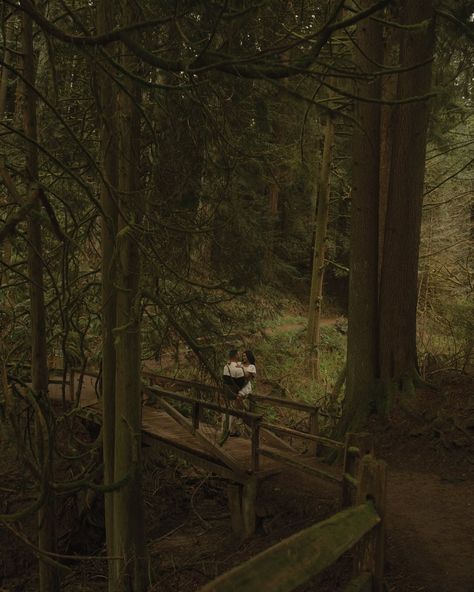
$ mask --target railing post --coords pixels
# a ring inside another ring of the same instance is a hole
[[[69,383],[69,397],[72,403],[74,401],[75,397],[74,385],[75,381],[75,373],[74,368],[70,368]]]
[[[309,418],[309,433],[316,436],[319,434],[318,408],[316,408],[310,413]],[[316,456],[317,452],[318,443],[315,441],[309,443],[308,449],[311,455]]]
[[[261,418],[256,419],[252,419],[251,430],[251,469],[253,473],[258,472],[259,468],[259,450],[260,428]]]
[[[374,592],[384,592],[384,560],[385,526],[384,522],[386,501],[386,462],[375,459],[373,455],[365,455],[361,461],[358,474],[358,483],[356,502],[358,504],[366,503],[368,499],[372,501],[381,519],[380,523],[367,534],[354,549],[354,570],[356,575],[365,572],[369,572],[373,575]]]
[[[201,406],[199,402],[193,402],[192,407],[192,419],[193,435],[199,428],[201,410]]]
[[[248,407],[249,412],[254,413],[255,413],[256,406],[256,402],[254,396],[251,394],[249,394],[248,397]]]
[[[350,432],[346,434],[344,453],[343,468],[342,499],[342,507],[344,508],[353,504],[355,500],[355,496],[354,487],[350,481],[343,476],[348,475],[351,477],[357,477],[360,460],[367,454],[373,454],[374,449],[373,436],[369,433],[352,433]]]

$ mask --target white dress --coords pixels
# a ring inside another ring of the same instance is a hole
[[[245,385],[239,392],[243,397],[247,397],[252,391],[252,380],[254,380],[256,376],[256,367],[254,364],[250,364],[247,366],[242,366],[243,369],[248,377],[248,381]]]

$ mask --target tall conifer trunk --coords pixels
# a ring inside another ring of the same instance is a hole
[[[28,267],[31,314],[31,328],[32,350],[31,362],[32,388],[39,398],[47,396],[49,380],[47,361],[46,328],[43,276],[42,239],[39,217],[40,209],[39,200],[35,199],[28,221]],[[35,68],[33,44],[33,31],[31,18],[23,12],[23,30],[24,76],[27,83],[24,87],[25,104],[23,112],[24,133],[28,139],[25,144],[27,192],[38,192],[38,153],[35,143],[37,139],[36,96],[32,88],[35,83]],[[55,511],[54,495],[52,491],[47,491],[45,502],[38,514],[38,546],[41,551],[56,552]],[[47,446],[48,430],[42,418],[36,416],[35,425],[38,462],[48,469],[48,481],[52,481],[52,446]],[[40,557],[39,570],[40,592],[59,592],[59,577],[56,569]]]
[[[376,102],[360,102],[356,103],[356,117],[358,125],[355,131],[353,146],[353,161],[350,246],[349,311],[345,417],[356,425],[361,417],[366,416],[369,402],[373,396],[373,390],[377,369],[378,344],[377,339],[378,282],[379,182],[380,138],[380,105]],[[355,61],[362,73],[370,74],[383,59],[382,26],[371,18],[358,24]],[[367,96],[376,100],[380,98],[380,79],[368,81],[358,81],[356,91],[362,96]],[[363,9],[371,4],[370,0],[365,0],[359,8]]]
[[[101,242],[102,246],[102,385],[104,484],[108,485],[114,482],[115,411],[115,383],[116,361],[113,331],[116,325],[116,292],[114,284],[114,252],[117,229],[117,194],[114,190],[117,186],[117,147],[118,137],[116,127],[116,91],[106,71],[106,63],[104,60],[97,70],[100,122],[100,161],[102,176],[100,194],[102,210]],[[113,29],[116,24],[114,17],[114,3],[109,0],[100,0],[97,9],[97,32],[100,34]],[[113,492],[105,493],[105,515],[107,550],[109,556],[114,556],[114,543]],[[109,590],[113,592],[112,584],[114,580],[114,562],[109,563]]]
[[[116,275],[117,301],[115,339],[116,349],[116,391],[114,477],[117,481],[128,477],[127,483],[114,493],[114,531],[115,553],[123,557],[123,562],[116,562],[119,569],[117,590],[139,592],[146,590],[146,569],[141,464],[141,426],[142,410],[140,366],[141,362],[140,339],[141,317],[140,282],[140,256],[138,227],[141,223],[142,214],[140,188],[140,120],[137,106],[140,101],[140,89],[135,81],[129,79],[125,82],[128,92],[120,90],[118,96],[119,144],[119,184],[120,206],[117,241],[117,271]],[[123,27],[137,20],[134,5],[125,0],[120,3]],[[126,49],[122,57],[122,64],[127,70],[134,71],[135,60]]]
[[[417,375],[416,326],[418,263],[429,107],[430,102],[426,99],[397,105],[394,114],[394,131],[391,166],[380,287],[379,321],[380,357],[380,376],[385,386],[397,386],[400,390],[413,389],[413,380]],[[408,26],[416,24],[421,25],[419,29],[401,31],[400,63],[402,67],[426,64],[398,74],[398,99],[427,96],[431,89],[432,60],[434,47],[434,13],[432,0],[402,1],[401,6],[401,23]]]
[[[358,102],[357,111],[360,128],[355,137],[354,155],[348,348],[346,402],[339,432],[361,427],[367,416],[370,402],[375,402],[380,413],[387,413],[391,409],[393,389],[412,390],[417,376],[416,323],[418,260],[429,106],[427,96],[431,88],[431,63],[434,43],[432,2],[427,0],[416,2],[404,0],[400,4],[400,23],[410,26],[400,31],[400,66],[406,70],[398,74],[397,98],[407,102],[394,105],[392,115],[393,140],[380,149],[380,109],[377,103]],[[358,26],[358,44],[361,50],[359,59],[363,69],[373,69],[375,64],[382,62],[381,32],[376,21],[369,19]],[[379,83],[369,83],[359,88],[359,92],[375,98],[380,96]],[[379,168],[382,161],[385,173],[387,154],[391,157],[388,190]],[[387,115],[382,129],[389,128]]]

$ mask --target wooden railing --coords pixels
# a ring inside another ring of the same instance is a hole
[[[297,437],[315,444],[321,443],[328,447],[344,451],[346,444],[332,439],[265,422],[262,415],[247,411],[223,406],[212,402],[206,401],[155,386],[156,387],[144,387],[144,391],[155,397],[157,404],[186,429],[191,433],[199,438],[200,419],[204,409],[222,414],[226,413],[242,420],[250,429],[250,436],[251,446],[249,463],[247,470],[252,473],[258,473],[261,468],[261,457],[266,457],[291,466],[301,471],[326,480],[343,483],[344,479],[345,468],[340,472],[331,472],[313,464],[309,464],[296,458],[295,454],[290,454],[266,447],[261,444],[261,435],[262,431]],[[188,419],[166,402],[167,399],[176,401],[189,406],[191,419]],[[230,462],[227,454],[224,462],[231,468],[236,469],[235,463]],[[215,441],[212,445],[218,456],[222,454],[220,448]],[[346,453],[344,458],[351,459],[351,453]],[[302,407],[309,407],[296,403]]]
[[[207,410],[223,414],[227,414],[240,419],[248,425],[251,431],[251,450],[248,471],[253,472],[258,471],[259,462],[258,458],[259,452],[259,427],[262,419],[261,415],[246,411],[223,406],[212,402],[206,401],[157,387],[144,387],[144,391],[149,393],[156,397],[157,404],[183,427],[198,438],[204,444],[212,447],[213,452],[226,464],[234,470],[241,472],[243,468],[238,465],[216,443],[203,433],[209,426],[201,423],[202,411]],[[173,407],[167,403],[166,399],[176,401],[191,407],[191,420],[188,419]]]
[[[309,432],[265,422],[262,415],[253,412],[257,405],[268,404],[286,407],[313,415],[318,409],[307,404],[253,394],[251,396],[251,411],[242,410],[154,386],[144,386],[144,391],[154,396],[157,404],[185,429],[193,435],[231,470],[233,477],[238,483],[229,483],[229,500],[234,531],[245,537],[253,534],[255,523],[256,474],[260,471],[260,457],[265,456],[289,465],[312,475],[337,483],[341,489],[342,511],[325,521],[315,525],[288,538],[245,563],[224,574],[203,588],[200,592],[253,592],[270,589],[274,592],[290,592],[313,577],[332,564],[345,552],[352,549],[354,557],[354,575],[345,592],[382,592],[383,586],[385,486],[385,463],[373,457],[373,437],[369,434],[348,434],[344,443],[318,435],[314,428]],[[261,445],[261,431],[305,440],[315,447],[319,444],[344,452],[342,472],[332,472],[302,461],[291,455]],[[251,452],[248,466],[244,468],[213,440],[216,432],[206,423],[201,421],[204,410],[231,415],[244,421],[250,428]],[[70,376],[71,397],[74,401],[74,373],[98,378],[98,373],[73,369]],[[190,407],[190,418],[186,417],[177,409],[169,404],[170,400]],[[201,389],[209,385],[180,380],[187,385]],[[209,393],[223,392],[217,387],[209,386]]]
[[[148,370],[142,370],[142,377],[148,379],[153,387],[160,383],[170,383],[183,386],[187,389],[195,391],[197,393],[195,394],[204,392],[212,394],[220,393],[223,390],[217,386],[207,384],[192,380],[188,380],[180,378],[175,378],[158,374],[155,372]]]
[[[299,402],[278,397],[267,396],[254,393],[248,395],[249,403],[249,407],[251,411],[255,411],[257,407],[271,406],[274,408],[287,408],[298,412],[302,412],[308,416],[308,433],[317,436],[319,432],[319,420],[318,422],[319,411],[318,407]],[[312,455],[316,455],[317,451],[317,440],[316,440],[310,438],[306,440],[309,444],[308,449]],[[303,434],[306,432],[298,431],[299,433]]]
[[[311,465],[295,457],[295,451],[289,445],[286,452],[269,448],[262,445],[262,434],[267,440],[270,435],[278,441],[277,445],[286,444],[277,436],[285,436],[305,441],[310,456],[316,456],[319,445],[338,450],[344,450],[345,463],[352,463],[352,455],[346,451],[351,444],[341,442],[319,435],[318,422],[318,407],[296,401],[253,393],[249,395],[249,411],[238,409],[228,404],[227,400],[223,395],[222,387],[204,384],[195,381],[162,376],[146,370],[142,375],[153,383],[160,381],[178,384],[198,395],[194,397],[189,395],[167,390],[159,386],[143,386],[143,391],[156,400],[157,404],[186,429],[198,438],[207,448],[211,445],[209,438],[203,442],[203,434],[199,433],[200,419],[204,410],[230,415],[240,419],[249,426],[251,447],[248,471],[255,474],[261,470],[261,457],[266,457],[290,466],[308,474],[327,480],[343,483],[343,498],[347,498],[351,486],[345,467],[340,474]],[[287,427],[264,421],[263,416],[254,411],[265,406],[280,407],[307,414],[308,420],[308,431]],[[79,381],[83,376],[100,377],[97,372],[72,367],[70,371],[70,399],[74,400],[75,373],[79,375]],[[191,422],[184,416],[166,402],[167,399],[191,406]],[[214,442],[212,446],[215,453],[233,470],[238,471],[236,464]],[[200,398],[204,394],[210,394],[216,401],[223,401],[225,405]]]
[[[358,465],[357,476],[353,476],[355,496],[355,505],[345,509],[328,519],[293,535],[222,575],[202,588],[199,592],[259,592],[263,590],[272,590],[272,592],[290,592],[319,574],[334,563],[347,551],[353,549],[353,576],[345,592],[383,592],[384,536],[384,520],[386,469],[384,461],[377,461],[373,455],[365,455]]]
[[[319,408],[308,404],[281,398],[261,395],[252,392],[247,398],[250,413],[257,413],[257,408],[268,406],[275,408],[288,408],[294,411],[306,413],[308,416],[308,433],[317,436],[319,431],[318,422]],[[153,386],[159,383],[169,383],[183,387],[184,390],[190,390],[196,396],[210,395],[223,402],[227,401],[222,386],[218,386],[200,383],[195,381],[169,377],[145,370],[142,374],[144,378],[148,379]],[[317,445],[315,440],[308,439],[310,453],[316,455],[317,450]],[[275,432],[275,430],[271,430],[265,426],[270,431]],[[306,433],[301,431],[302,434]]]

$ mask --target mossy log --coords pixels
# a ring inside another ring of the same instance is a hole
[[[371,501],[361,505],[345,510],[326,520],[295,534],[217,578],[202,588],[199,592],[260,592],[265,589],[273,592],[289,592],[318,574],[332,564],[381,521]]]

